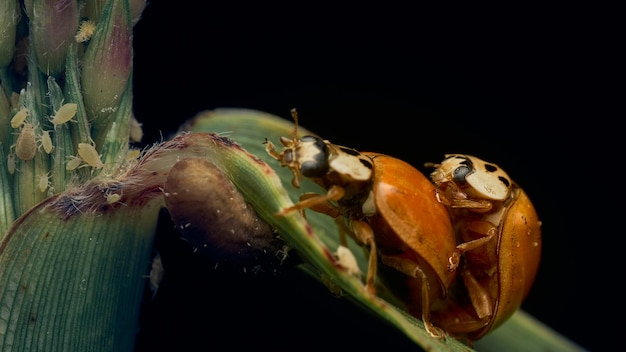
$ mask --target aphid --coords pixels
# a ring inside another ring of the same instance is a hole
[[[83,160],[81,157],[77,156],[71,156],[67,162],[66,163],[66,170],[69,171],[76,170],[74,169],[78,168],[83,161]]]
[[[36,139],[35,130],[33,125],[29,123],[24,123],[19,133],[15,146],[16,155],[21,159],[27,161],[32,159],[35,155],[37,148],[37,144]]]
[[[108,204],[113,204],[117,202],[121,199],[121,195],[116,193],[108,193],[104,195]]]
[[[63,105],[62,105],[56,113],[51,120],[52,123],[55,127],[62,124],[66,123],[72,119],[76,115],[77,111],[77,103],[68,103]]]
[[[78,43],[82,43],[90,40],[94,33],[96,28],[96,23],[90,20],[84,20],[80,23],[77,34],[75,35],[75,39]]]
[[[153,259],[149,276],[149,286],[152,292],[152,297],[153,299],[156,295],[160,285],[163,280],[164,274],[164,268],[160,254],[157,252]]]
[[[141,142],[143,135],[142,124],[139,123],[134,116],[131,116],[130,125],[130,138],[132,142],[136,142],[137,143]]]
[[[111,205],[112,204],[116,203],[121,200],[122,195],[118,193],[110,192],[112,191],[108,191],[104,193],[104,196],[106,200],[107,204]]]
[[[126,159],[127,161],[131,161],[139,158],[141,151],[138,149],[129,149],[126,155]]]
[[[11,120],[11,124],[12,128],[18,128],[22,125],[29,114],[29,110],[27,108],[23,107],[22,109],[15,114]]]
[[[7,164],[8,170],[10,174],[14,174],[14,173],[16,169],[16,165],[15,154],[13,153],[9,153],[7,159]]]
[[[361,273],[358,263],[354,255],[351,250],[347,247],[340,245],[336,251],[336,255],[339,262],[342,267],[346,268],[349,273],[357,277],[360,277]]]
[[[52,141],[50,134],[50,131],[42,131],[42,134],[40,138],[40,143],[46,153],[49,154],[51,153],[54,147]]]
[[[104,166],[97,151],[93,145],[86,143],[78,143],[78,153],[81,158],[90,166],[97,169]]]
[[[46,191],[51,185],[50,179],[49,178],[49,174],[46,173],[39,176],[39,180],[38,184],[39,188],[42,193]]]

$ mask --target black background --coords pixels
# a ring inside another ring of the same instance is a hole
[[[499,164],[523,187],[533,201],[543,222],[543,257],[537,280],[523,308],[552,328],[591,351],[603,345],[612,325],[604,317],[619,308],[618,283],[611,260],[622,256],[610,215],[614,200],[620,197],[619,163],[608,164],[603,160],[615,152],[619,140],[612,137],[620,117],[604,108],[616,95],[607,89],[615,75],[610,65],[617,45],[608,38],[616,27],[608,11],[569,7],[455,7],[429,8],[383,3],[338,6],[315,3],[277,6],[214,2],[202,6],[173,1],[152,1],[135,28],[135,114],[144,127],[146,144],[168,137],[180,124],[202,110],[224,107],[252,108],[289,118],[289,109],[297,107],[302,125],[335,143],[397,156],[421,169],[425,161],[440,161],[445,153],[469,153]],[[138,344],[139,351],[170,343],[191,347],[227,344],[232,347],[267,347],[275,350],[349,347],[348,341],[366,346],[411,347],[403,336],[353,307],[349,302],[331,297],[325,287],[293,273],[263,279],[225,274],[197,256],[172,232],[158,237],[168,274],[156,299],[146,306]]]

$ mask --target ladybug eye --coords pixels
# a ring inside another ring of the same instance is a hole
[[[292,163],[294,160],[293,156],[294,154],[292,149],[286,149],[283,154],[283,163],[288,164]]]
[[[321,157],[317,160],[312,160],[301,163],[300,168],[301,173],[306,177],[318,177],[322,176],[328,172],[328,164],[327,159]]]
[[[466,176],[470,173],[471,169],[467,166],[459,166],[454,170],[452,174],[454,182],[460,185],[464,185],[466,182]]]

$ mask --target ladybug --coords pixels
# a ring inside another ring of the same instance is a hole
[[[456,249],[456,237],[447,207],[436,199],[436,187],[429,179],[408,163],[387,155],[370,152],[362,152],[335,144],[316,136],[309,135],[297,138],[297,113],[292,109],[292,115],[296,123],[293,138],[281,137],[280,141],[284,148],[279,153],[271,142],[266,141],[266,152],[293,172],[292,184],[299,188],[300,177],[307,177],[326,190],[326,194],[304,193],[296,204],[280,211],[278,215],[286,215],[294,211],[309,209],[327,214],[337,219],[340,227],[360,245],[370,250],[364,289],[371,294],[376,295],[377,264],[380,259],[381,272],[390,272],[403,282],[397,286],[410,286],[416,288],[414,312],[419,313],[427,331],[433,336],[443,337],[443,331],[431,323],[430,307],[446,297],[448,288],[456,277],[456,270],[450,270],[448,261]]]
[[[465,336],[471,340],[477,340],[503,323],[520,307],[530,290],[538,270],[541,254],[541,222],[529,197],[499,166],[470,155],[458,154],[448,154],[440,164],[427,163],[426,167],[435,167],[430,176],[437,189],[437,199],[449,208],[458,239],[457,249],[450,259],[451,265],[459,265],[460,284],[451,286],[451,293],[442,308],[433,313],[433,320],[449,333]]]

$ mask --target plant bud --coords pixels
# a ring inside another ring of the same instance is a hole
[[[173,221],[185,239],[191,243],[202,254],[218,263],[237,267],[246,272],[272,272],[284,264],[285,258],[294,258],[291,253],[287,256],[285,243],[244,199],[232,182],[213,163],[201,158],[187,158],[176,163],[170,171],[164,186],[165,202]]]
[[[124,90],[128,87],[132,66],[132,39],[128,6],[126,1],[118,0],[113,0],[107,3],[97,24],[96,30],[86,49],[81,80],[85,107],[89,118],[95,129],[106,126],[110,118],[117,109]]]
[[[68,46],[73,42],[79,23],[79,15],[78,2],[74,0],[33,0],[31,4],[32,8],[32,15],[30,15],[30,37],[33,42],[34,54],[40,70],[47,75],[56,75],[64,70]]]
[[[95,22],[98,22],[104,7],[108,0],[85,0],[85,12],[88,19]],[[130,13],[130,17],[133,25],[138,22],[147,2],[146,0],[128,0]]]
[[[0,69],[6,68],[12,60],[15,49],[16,31],[17,25],[20,19],[20,14],[18,10],[18,0],[4,0],[0,2]]]

